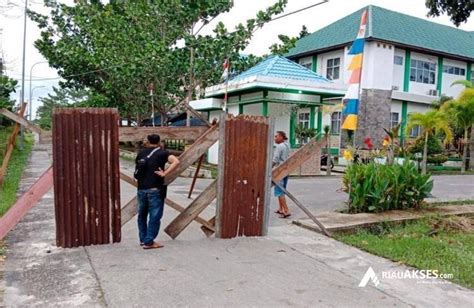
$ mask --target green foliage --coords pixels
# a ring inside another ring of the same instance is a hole
[[[52,113],[55,108],[68,107],[105,107],[110,104],[104,96],[96,94],[84,89],[83,90],[79,90],[60,88],[53,87],[53,93],[49,93],[47,97],[40,98],[42,105],[37,110],[37,117],[35,121],[42,129],[49,130],[51,129],[52,119]]]
[[[275,0],[275,4],[263,11],[258,11],[255,17],[237,25],[234,31],[230,32],[221,21],[210,35],[201,35],[200,30],[222,13],[228,12],[233,7],[233,0],[160,0],[158,1],[111,1],[105,4],[99,1],[76,1],[74,6],[69,6],[58,1],[47,1],[45,5],[50,9],[50,17],[33,12],[29,13],[30,18],[36,22],[41,30],[41,38],[35,42],[35,46],[64,80],[63,87],[79,89],[88,89],[106,98],[105,103],[109,106],[118,107],[123,118],[135,118],[139,123],[142,116],[148,115],[151,109],[150,84],[154,85],[153,102],[156,111],[163,114],[180,102],[198,96],[195,89],[203,89],[207,86],[219,82],[222,72],[221,66],[226,58],[230,59],[231,70],[235,72],[246,69],[257,61],[257,57],[243,57],[239,54],[246,48],[255,31],[271,20],[273,16],[282,12],[288,0]]]
[[[432,190],[433,186],[433,182],[430,175],[420,175],[415,165],[406,160],[403,165],[394,164],[392,165],[382,165],[371,162],[367,164],[351,164],[346,170],[343,180],[344,191],[349,194],[349,199],[348,204],[350,213],[371,212],[381,212],[389,210],[415,208],[419,208],[424,200]]]
[[[433,135],[429,135],[428,138],[428,150],[427,154],[430,155],[440,154],[443,153],[444,149],[442,144],[439,139],[435,136]],[[411,154],[420,153],[424,152],[423,151],[425,140],[423,135],[420,135],[415,141],[415,142],[408,150]]]
[[[438,16],[446,14],[450,17],[454,25],[458,26],[462,23],[467,22],[468,18],[470,17],[471,13],[474,9],[474,2],[471,0],[426,0],[426,7],[429,9],[428,16]]]
[[[18,82],[15,80],[3,75],[0,75],[0,108],[6,108],[10,110],[13,106],[15,102],[10,99],[11,94],[16,92],[15,88],[16,88]]]
[[[296,37],[290,37],[282,34],[278,35],[278,39],[282,42],[280,43],[282,44],[276,43],[270,46],[271,55],[272,54],[283,55],[287,54],[290,50],[296,46],[296,42],[300,39],[310,34],[307,30],[306,26],[304,24],[298,36]]]
[[[438,165],[442,165],[444,163],[448,161],[448,157],[445,155],[436,155],[432,156],[429,156],[427,159],[427,163]]]
[[[400,225],[377,225],[367,230],[360,230],[353,234],[336,234],[335,238],[347,244],[353,245],[370,253],[398,262],[421,269],[428,269],[437,270],[441,273],[453,274],[453,282],[458,283],[470,288],[474,288],[474,233],[460,230],[451,230],[442,226],[460,222],[468,218],[447,217],[443,218],[428,218],[411,222],[407,222]]]
[[[19,147],[15,147],[8,166],[3,185],[0,189],[0,217],[5,214],[5,213],[17,199],[17,191],[24,168],[25,169],[34,141],[32,135],[26,135],[24,147],[23,151],[19,151]],[[6,142],[7,138],[11,134],[12,128],[6,128],[0,129],[0,162],[3,161]],[[17,139],[17,145],[19,142],[19,136]]]
[[[295,127],[295,135],[297,139],[298,139],[300,144],[306,143],[308,140],[315,137],[317,132],[316,129],[312,128],[306,128],[301,124],[299,124],[299,125]]]

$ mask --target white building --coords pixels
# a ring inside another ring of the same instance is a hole
[[[463,89],[461,85],[451,86],[452,82],[462,79],[470,80],[474,78],[472,62],[474,64],[474,32],[465,31],[374,6],[368,6],[327,26],[299,40],[287,57],[337,83],[345,84],[350,76],[345,68],[349,63],[347,51],[357,32],[362,12],[368,9],[368,20],[363,61],[361,87],[367,91],[367,97],[362,97],[358,131],[361,139],[366,136],[375,137],[379,140],[383,132],[380,128],[380,134],[371,131],[371,120],[377,118],[384,127],[390,127],[398,123],[402,123],[401,135],[404,137],[405,126],[410,113],[426,111],[441,95],[455,97]],[[324,116],[323,125],[330,125],[335,136],[340,133],[341,114],[336,112]],[[413,129],[409,137],[416,137],[419,133],[419,129]],[[364,103],[369,112],[364,111]]]

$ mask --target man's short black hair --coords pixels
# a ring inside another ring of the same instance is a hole
[[[160,136],[157,134],[150,134],[152,135],[148,135],[147,138],[150,144],[156,145],[160,143]]]

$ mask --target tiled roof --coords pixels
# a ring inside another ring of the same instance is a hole
[[[296,63],[281,56],[274,55],[268,57],[253,67],[233,78],[232,81],[236,81],[255,76],[264,76],[298,80],[313,81],[321,83],[331,83],[331,81],[312,71]]]
[[[474,31],[464,31],[453,27],[442,25],[423,19],[411,16],[371,5],[353,13],[299,40],[296,45],[286,56],[291,57],[309,53],[323,49],[328,49],[332,47],[352,42],[356,37],[360,21],[361,15],[364,9],[369,9],[369,16],[366,34],[366,38],[378,39],[391,42],[395,44],[410,46],[417,48],[430,50],[434,52],[448,54],[460,57],[474,59]]]

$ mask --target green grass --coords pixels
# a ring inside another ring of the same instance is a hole
[[[470,288],[474,288],[474,233],[472,228],[460,230],[451,226],[456,225],[456,221],[469,221],[474,226],[474,218],[445,217],[445,218],[432,217],[414,222],[409,222],[399,225],[380,224],[366,230],[360,230],[352,234],[336,234],[335,238],[343,242],[357,247],[370,253],[377,255],[411,266],[421,269],[437,270],[441,273],[452,273],[454,277],[452,281]]]
[[[20,152],[19,145],[20,140],[18,135],[17,141],[17,145],[14,150],[10,160],[8,166],[3,185],[0,189],[0,217],[4,215],[6,212],[17,199],[16,193],[20,182],[21,176],[26,165],[34,141],[32,135],[26,135],[25,139],[24,150]],[[0,126],[0,163],[3,159],[5,154],[7,140],[12,131],[12,127],[5,128]]]

